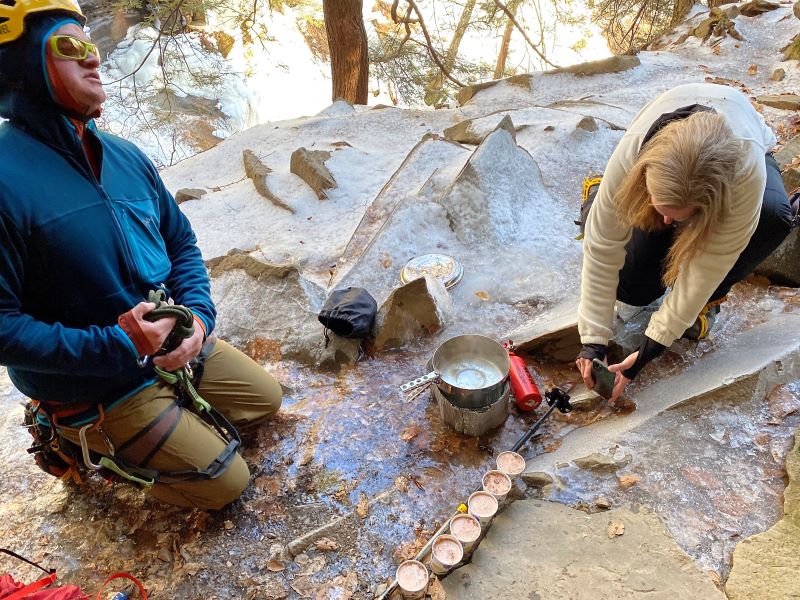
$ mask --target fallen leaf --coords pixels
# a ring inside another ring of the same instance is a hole
[[[490,299],[490,295],[487,292],[483,291],[477,291],[473,293],[482,301],[487,301]]]
[[[386,269],[391,268],[392,264],[392,260],[387,258],[385,258],[381,260],[382,267]]]
[[[751,76],[756,75],[756,74],[758,70],[758,66],[756,64],[752,64],[748,66],[747,74]]]
[[[428,588],[428,593],[432,600],[446,600],[446,593],[439,579],[434,577]]]
[[[274,572],[280,572],[286,569],[286,565],[279,561],[275,560],[270,560],[267,564],[267,570]]]
[[[347,575],[339,575],[331,581],[324,584],[316,591],[316,600],[328,600],[332,599],[341,600],[349,600],[355,592],[358,586],[358,579],[356,573],[352,572]]]
[[[335,541],[328,538],[322,538],[315,542],[315,546],[319,551],[324,552],[328,552],[335,551],[339,549],[339,545]]]
[[[608,531],[608,537],[612,539],[615,537],[623,535],[625,528],[624,523],[616,521],[614,521],[609,524]]]
[[[626,490],[632,487],[641,481],[641,477],[637,475],[623,475],[618,477],[620,487]]]
[[[225,521],[224,522],[224,527],[226,530],[230,530],[234,528],[234,524],[232,521],[228,520],[227,520]]]
[[[190,562],[185,564],[183,568],[190,576],[194,576],[205,567],[202,563],[194,562]]]
[[[712,46],[712,53],[716,55],[720,55],[721,53],[721,49],[719,45],[715,45],[717,46]]]
[[[318,584],[310,581],[309,577],[305,576],[296,577],[291,584],[292,589],[303,598],[310,598],[314,596],[314,592],[318,589]]]
[[[409,482],[407,478],[401,475],[397,477],[394,481],[394,488],[403,493],[407,493],[409,488]]]
[[[711,578],[715,585],[716,586],[721,589],[722,583],[720,575],[715,571],[712,570],[707,572],[708,576]]]
[[[713,70],[711,68],[707,66],[702,64],[698,64],[697,67],[707,73],[709,73]]]
[[[360,518],[364,519],[368,516],[369,510],[369,502],[366,494],[362,492],[359,499],[358,503],[356,507],[356,513]]]
[[[403,441],[408,442],[412,440],[416,437],[422,432],[422,428],[416,425],[412,425],[404,428],[401,433],[400,437]]]

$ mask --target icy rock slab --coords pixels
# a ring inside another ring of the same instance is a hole
[[[770,600],[780,598],[800,597],[800,579],[798,575],[800,568],[800,435],[796,435],[795,446],[786,459],[786,468],[790,482],[784,494],[784,518],[766,532],[744,539],[734,550],[732,571],[726,584],[726,592],[730,600]]]
[[[376,240],[384,236],[391,237],[391,227],[384,228],[400,204],[405,199],[417,192],[425,185],[429,185],[432,176],[451,162],[457,164],[456,171],[460,169],[469,156],[469,151],[462,146],[443,139],[435,134],[427,133],[412,149],[367,209],[337,263],[331,287],[335,286],[347,276],[350,269],[354,270],[353,285],[363,286],[367,282],[366,275],[374,270],[382,258],[373,253],[371,260],[363,264],[362,258],[372,245],[384,247],[388,244],[375,244]],[[405,261],[414,256],[406,256]]]
[[[474,97],[480,91],[491,88],[501,83],[520,88],[526,91],[530,91],[533,78],[532,74],[522,74],[502,79],[483,82],[473,85],[463,87],[459,91],[456,98],[459,105],[462,106]]]
[[[333,336],[331,344],[325,349],[324,329],[316,318],[325,298],[325,292],[321,287],[304,278],[296,266],[265,263],[248,254],[238,253],[208,261],[211,278],[211,292],[219,313],[216,331],[221,337],[238,347],[276,347],[280,357],[290,358],[309,365],[328,366],[341,361],[354,362],[358,350],[359,340],[346,340]]]
[[[449,294],[440,280],[427,276],[414,280],[394,291],[380,308],[376,317],[374,328],[375,332],[374,347],[376,351],[392,347],[400,347],[421,337],[432,335],[442,329],[452,310],[452,302]]]
[[[502,244],[523,234],[519,225],[525,220],[525,211],[537,204],[545,205],[547,197],[540,169],[528,152],[523,148],[517,145],[512,121],[507,115],[492,133],[488,135],[444,194],[436,200],[447,211],[449,222],[459,241],[466,245]]]
[[[578,332],[577,319],[578,297],[572,297],[565,302],[554,307],[546,313],[529,321],[510,332],[504,339],[511,339],[520,352],[545,354],[551,356],[557,360],[569,361],[574,360],[581,348],[580,337]]]
[[[442,582],[448,598],[569,598],[573,600],[598,600],[602,598],[621,600],[647,598],[654,600],[724,600],[725,596],[676,544],[655,515],[640,508],[636,514],[626,507],[590,515],[556,503],[528,500],[516,502],[494,519],[492,527],[474,554],[471,563],[451,574]]]
[[[541,471],[556,463],[571,460],[615,445],[623,435],[659,416],[664,411],[691,402],[699,403],[744,394],[765,393],[775,385],[800,379],[800,338],[785,335],[787,331],[797,331],[800,326],[800,314],[782,314],[768,322],[743,332],[699,359],[679,375],[660,380],[640,391],[633,399],[638,407],[633,413],[611,416],[599,422],[572,432],[555,452],[537,456],[528,461],[527,471]]]

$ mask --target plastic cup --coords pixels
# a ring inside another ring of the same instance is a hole
[[[474,549],[481,534],[481,526],[479,521],[474,516],[467,514],[462,514],[452,517],[449,528],[451,534],[458,539],[461,543],[465,553],[469,553]]]
[[[424,598],[427,591],[429,580],[428,568],[422,562],[415,560],[406,560],[397,567],[396,574],[396,579],[400,593],[402,598],[415,600]]]
[[[491,470],[486,473],[483,478],[483,489],[493,495],[499,504],[503,502],[512,487],[512,483],[510,477],[502,471],[498,470]]]
[[[438,575],[444,575],[462,560],[464,552],[460,541],[454,536],[449,534],[445,534],[439,536],[434,542],[431,549],[431,570]]]
[[[482,527],[486,527],[491,521],[497,512],[499,505],[497,500],[491,493],[484,491],[478,491],[470,495],[468,501],[468,507],[469,513],[477,519]]]
[[[517,453],[512,451],[503,451],[496,457],[497,470],[504,472],[512,479],[518,476],[524,471],[526,464],[524,457]]]

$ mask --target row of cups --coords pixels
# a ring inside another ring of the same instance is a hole
[[[479,542],[483,531],[489,524],[513,487],[512,479],[521,474],[525,467],[525,459],[516,452],[507,451],[499,454],[496,460],[497,468],[485,473],[482,480],[482,490],[470,494],[467,504],[467,513],[454,515],[449,522],[449,534],[439,535],[432,544],[430,566],[434,574],[444,575],[463,560],[464,555],[471,552]],[[409,599],[424,598],[428,587],[429,575],[426,565],[417,560],[408,560],[397,566],[396,579],[402,597]]]

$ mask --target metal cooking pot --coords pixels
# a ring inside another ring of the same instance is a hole
[[[447,340],[436,349],[430,362],[431,372],[402,385],[400,389],[404,394],[421,387],[417,395],[430,385],[436,384],[448,400],[458,407],[465,408],[480,408],[490,405],[501,397],[505,391],[510,368],[510,359],[507,351],[501,344],[490,338],[479,335],[460,335]]]

